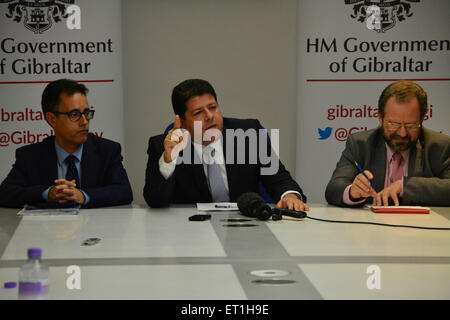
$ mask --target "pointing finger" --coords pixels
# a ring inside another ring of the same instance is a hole
[[[181,121],[179,116],[177,115],[176,114],[173,128],[176,129],[177,129],[181,128]]]

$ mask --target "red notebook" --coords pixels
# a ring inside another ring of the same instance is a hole
[[[372,206],[371,209],[374,213],[394,213],[415,214],[429,214],[430,212],[430,208],[426,207],[416,206]]]

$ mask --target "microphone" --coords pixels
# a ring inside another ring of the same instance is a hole
[[[273,220],[281,220],[283,216],[287,216],[299,219],[302,219],[306,217],[306,212],[279,208],[272,209],[265,201],[260,195],[254,192],[248,192],[241,195],[237,200],[237,205],[241,213],[245,216],[253,218],[257,218],[261,220],[268,220],[271,216]]]
[[[302,211],[298,211],[280,208],[274,208],[273,211],[274,216],[277,215],[281,220],[281,216],[287,216],[299,219],[302,219],[306,217],[307,216],[306,212]],[[276,218],[273,219],[276,220]]]
[[[254,192],[248,192],[241,195],[237,200],[237,205],[240,211],[243,215],[248,217],[257,218],[261,220],[266,220],[270,218],[273,213],[270,207],[264,200],[260,195]]]

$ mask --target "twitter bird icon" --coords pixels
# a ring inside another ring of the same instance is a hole
[[[323,130],[319,128],[318,127],[318,131],[320,138],[319,136],[319,140],[324,140],[329,138],[331,134],[332,130],[332,128],[331,127],[327,127]]]

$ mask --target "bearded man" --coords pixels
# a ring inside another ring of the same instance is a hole
[[[409,81],[401,80],[391,84],[383,90],[378,102],[379,122],[378,128],[353,134],[348,137],[345,149],[327,186],[325,194],[326,200],[331,204],[341,206],[361,206],[369,201],[374,205],[423,205],[446,206],[450,205],[450,137],[423,127],[423,121],[428,109],[426,92],[417,84]],[[364,169],[365,176],[357,169],[356,162]]]

